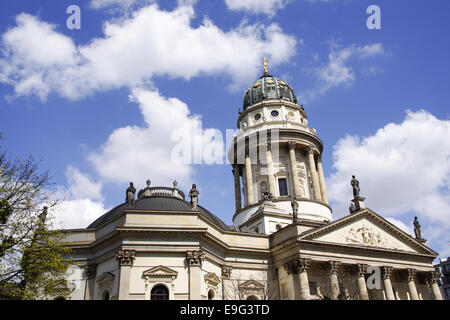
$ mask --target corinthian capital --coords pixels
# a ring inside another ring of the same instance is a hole
[[[298,258],[288,262],[283,265],[288,274],[296,274],[300,273],[305,272],[308,270],[311,260],[312,259],[306,258]]]
[[[408,270],[407,268],[407,276],[408,282],[413,281],[415,281],[416,273],[416,269],[409,268]]]
[[[366,264],[357,264],[356,267],[356,272],[357,272],[359,277],[364,277],[367,272],[368,265]]]
[[[201,266],[201,265],[204,260],[205,253],[201,250],[195,250],[191,251],[187,251],[186,255],[186,259],[189,266]]]
[[[294,141],[289,141],[288,144],[289,150],[295,150],[296,146],[296,142]]]
[[[136,254],[135,250],[130,250],[127,249],[123,250],[119,250],[116,255],[116,259],[119,263],[120,266],[132,266],[135,259],[135,254]]]
[[[393,268],[392,266],[383,266],[382,269],[382,273],[383,279],[390,279],[392,274]]]
[[[229,279],[231,278],[232,268],[231,266],[224,265],[221,270],[222,272],[222,278],[225,279]]]
[[[432,271],[431,273],[430,271],[429,279],[429,283],[432,284],[437,283],[440,277],[441,277],[440,273],[436,271]]]
[[[338,272],[339,267],[341,263],[338,261],[329,261],[330,273],[333,274],[337,274]]]
[[[89,264],[84,266],[84,271],[86,275],[86,278],[89,279],[95,278],[97,266],[96,264]]]
[[[305,150],[306,150],[306,153],[307,155],[312,154],[314,153],[314,149],[313,145],[309,145]]]

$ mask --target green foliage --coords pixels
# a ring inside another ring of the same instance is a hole
[[[52,223],[51,218],[47,216],[47,209],[42,209],[44,203],[50,211],[58,203],[51,200],[49,189],[52,185],[48,172],[40,172],[38,168],[39,163],[30,155],[27,159],[10,158],[6,152],[2,150],[0,144],[0,299],[34,299],[51,298],[57,296],[67,297],[70,293],[64,276],[70,262],[66,257],[70,256],[70,249],[64,245],[65,235],[56,230],[52,230]]]

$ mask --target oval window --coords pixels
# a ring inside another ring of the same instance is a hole
[[[259,120],[261,117],[261,113],[260,115],[259,113],[255,115],[254,118],[255,120]]]
[[[279,113],[277,110],[273,110],[271,113],[272,117],[278,117]]]
[[[293,119],[295,116],[293,112],[291,110],[288,114],[291,119]]]

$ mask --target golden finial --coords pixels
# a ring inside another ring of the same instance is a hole
[[[268,74],[268,61],[264,56],[263,61],[264,69],[264,73],[265,75]]]

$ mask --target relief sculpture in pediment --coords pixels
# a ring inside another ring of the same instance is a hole
[[[386,248],[397,249],[396,247],[388,242],[388,240],[379,233],[375,232],[372,228],[363,225],[358,227],[349,229],[345,236],[347,244],[360,244],[365,245],[382,247]]]

